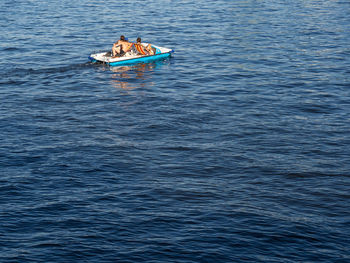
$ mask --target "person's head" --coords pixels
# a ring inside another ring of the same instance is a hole
[[[137,43],[141,43],[141,38],[139,36],[137,39]]]
[[[125,41],[125,36],[123,35],[121,35],[120,38],[121,41]]]

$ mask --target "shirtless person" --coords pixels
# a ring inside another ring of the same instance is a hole
[[[125,39],[124,35],[121,35],[120,40],[119,40],[115,43],[113,45],[112,49],[112,53],[113,57],[117,56],[121,56],[123,55],[130,50],[133,44],[129,42],[126,40]]]

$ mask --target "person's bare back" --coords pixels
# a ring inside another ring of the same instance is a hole
[[[117,56],[118,55],[120,56],[124,54],[130,50],[133,44],[133,43],[128,42],[123,35],[122,35],[118,41],[113,45],[112,52],[113,56]]]
[[[117,43],[122,46],[122,50],[125,52],[129,51],[129,50],[132,46],[133,44],[127,41],[123,41],[119,40]]]

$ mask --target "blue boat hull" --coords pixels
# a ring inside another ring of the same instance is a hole
[[[171,56],[171,55],[170,51],[169,53],[159,54],[137,58],[133,58],[128,60],[119,61],[115,62],[109,62],[108,64],[111,66],[120,66],[133,64],[142,63],[148,63],[153,61],[167,58]]]

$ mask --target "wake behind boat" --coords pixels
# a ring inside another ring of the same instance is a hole
[[[150,46],[155,50],[154,54],[150,55],[144,55],[139,53],[136,49],[132,49],[131,51],[127,52],[122,56],[117,57],[112,55],[112,51],[106,51],[94,53],[89,56],[90,61],[94,63],[103,63],[112,66],[120,66],[133,64],[140,63],[148,63],[156,60],[163,59],[170,57],[174,50],[168,48],[156,46],[155,44]],[[145,47],[149,45],[148,43],[141,43]]]

